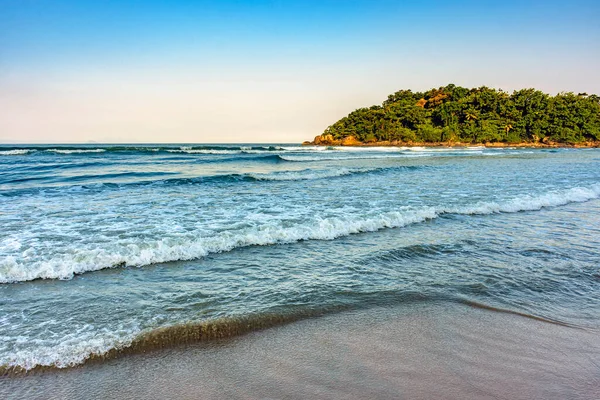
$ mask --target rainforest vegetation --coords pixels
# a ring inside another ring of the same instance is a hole
[[[552,96],[535,89],[523,89],[510,93],[486,87],[470,89],[451,84],[424,92],[414,92],[410,90],[401,90],[392,94],[380,105],[357,109],[327,128],[323,134],[314,139],[316,144],[334,144],[348,138],[357,143],[395,142],[404,143],[486,143],[591,144],[600,142],[600,96],[583,93],[562,93]]]

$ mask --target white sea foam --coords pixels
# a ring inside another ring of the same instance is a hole
[[[0,358],[0,366],[7,368],[21,368],[28,370],[41,366],[50,366],[58,368],[66,368],[81,364],[92,355],[102,355],[115,348],[123,348],[129,346],[136,335],[141,331],[137,323],[133,322],[126,326],[122,325],[115,329],[104,329],[99,332],[91,325],[85,324],[75,331],[57,340],[56,338],[35,339],[35,347],[24,347],[19,350],[10,352],[9,356]],[[18,338],[5,336],[0,338],[6,342],[18,342],[26,338]]]
[[[104,149],[49,149],[45,151],[61,154],[74,154],[93,153],[101,153],[107,151]]]
[[[340,169],[312,170],[289,171],[265,174],[255,173],[250,173],[246,175],[258,180],[273,181],[286,181],[311,180],[329,178],[364,173],[372,172],[380,170],[379,168],[338,168]]]
[[[280,158],[285,161],[296,162],[329,161],[342,160],[376,159],[382,159],[405,158],[429,156],[426,154],[412,155],[400,154],[366,154],[344,155],[327,155],[323,156],[319,155],[312,156],[296,155],[279,155]]]
[[[441,209],[440,211],[446,213],[471,215],[501,213],[513,213],[523,211],[532,211],[539,210],[545,207],[554,207],[576,202],[583,202],[599,198],[600,196],[600,185],[596,184],[588,188],[577,187],[563,191],[559,191],[551,192],[540,195],[528,195],[517,197],[502,203],[494,202],[481,202],[470,206],[454,207]]]
[[[301,146],[303,147],[297,146],[276,146],[275,149],[278,150],[282,150],[288,152],[329,152],[334,151],[326,147],[320,146]]]
[[[429,208],[407,212],[394,211],[366,217],[335,217],[313,220],[307,223],[287,226],[283,223],[269,224],[237,231],[227,231],[208,237],[201,237],[194,240],[184,239],[158,240],[151,243],[132,244],[118,249],[100,248],[63,255],[52,259],[24,264],[14,257],[7,257],[0,262],[0,282],[5,283],[38,279],[70,279],[75,274],[123,265],[128,266],[141,266],[177,260],[188,260],[200,258],[212,253],[226,252],[238,247],[290,243],[302,240],[329,240],[354,233],[374,231],[385,228],[398,227],[435,217],[435,211]]]
[[[335,146],[329,148],[339,152],[344,152],[353,153],[357,152],[366,153],[397,153],[405,150],[405,147],[383,146],[356,147],[350,146]]]
[[[240,154],[243,152],[240,150],[230,150],[208,149],[193,149],[183,148],[178,150],[172,149],[174,150],[167,150],[167,152],[174,153],[200,154],[225,155],[232,154]]]
[[[470,152],[475,151],[481,151],[486,149],[482,146],[460,147],[420,147],[409,147],[405,150],[416,152],[448,152],[452,153],[468,151]]]
[[[56,278],[67,279],[78,273],[111,267],[119,263],[129,266],[141,266],[166,261],[195,259],[211,253],[224,252],[244,246],[292,243],[303,240],[329,240],[352,234],[405,226],[433,219],[445,214],[480,215],[538,210],[545,207],[553,207],[600,198],[600,183],[586,187],[578,187],[532,195],[523,195],[496,202],[483,202],[452,207],[406,207],[392,211],[351,209],[338,209],[337,214],[326,218],[312,217],[301,222],[292,223],[288,220],[273,220],[269,218],[252,218],[254,225],[195,238],[185,237],[156,240],[152,242],[141,240],[136,244],[81,250],[74,248],[72,252],[50,260],[27,263],[31,254],[25,251],[20,259],[0,260],[0,275],[5,283],[42,278]],[[54,332],[50,328],[43,334],[13,333],[10,320],[0,318],[0,350],[0,364],[4,367],[17,367],[29,370],[37,366],[69,367],[83,363],[93,355],[102,355],[112,350],[129,346],[136,337],[150,328],[143,318],[122,320],[109,327],[97,322],[93,324],[71,320],[72,328],[63,328]],[[0,251],[20,250],[22,243],[15,239],[7,238],[0,242]],[[305,170],[297,172],[309,174],[316,171]],[[64,324],[50,319],[48,324]]]
[[[313,217],[291,225],[285,220],[263,221],[256,225],[194,238],[184,237],[164,238],[151,241],[145,240],[125,245],[114,244],[90,249],[74,250],[46,259],[30,260],[27,254],[20,258],[13,256],[4,257],[0,262],[0,282],[5,283],[25,281],[41,278],[46,279],[70,279],[76,274],[119,266],[142,266],[169,261],[198,259],[212,253],[226,252],[236,248],[248,246],[291,243],[303,240],[330,240],[355,233],[375,231],[386,228],[399,227],[432,219],[444,214],[474,215],[538,210],[544,207],[553,207],[575,202],[583,202],[600,198],[600,183],[587,188],[580,187],[533,196],[529,195],[516,197],[503,202],[484,202],[468,205],[449,207],[431,207],[407,208],[396,211],[370,211],[362,215],[352,213],[321,218]]]
[[[37,150],[31,149],[13,149],[15,150],[10,150],[0,151],[0,155],[23,155],[27,154],[31,152],[35,152]]]
[[[177,153],[202,154],[266,154],[289,153],[311,153],[332,152],[334,150],[323,147],[311,146],[305,146],[301,147],[297,146],[263,146],[260,148],[254,148],[250,146],[240,146],[239,148],[207,149],[197,149],[187,146],[183,146],[178,149],[169,149],[168,152]]]

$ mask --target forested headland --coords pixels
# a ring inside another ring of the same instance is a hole
[[[451,84],[424,92],[414,92],[410,90],[401,90],[392,94],[380,105],[357,109],[330,126],[312,142],[304,142],[321,145],[387,145],[468,144],[509,145],[513,144],[547,146],[561,145],[600,146],[600,96],[592,94],[567,92],[552,96],[535,89],[524,89],[515,91],[511,94],[500,90],[484,87],[469,89]]]

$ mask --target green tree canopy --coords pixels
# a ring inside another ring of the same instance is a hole
[[[452,84],[422,93],[409,90],[400,90],[390,95],[382,104],[356,110],[327,128],[323,134],[339,141],[351,135],[361,142],[388,141],[411,142],[514,143],[558,143],[571,144],[600,141],[600,96],[583,93],[562,93],[552,96],[532,88],[515,91],[511,94],[500,90],[484,87],[469,89]]]

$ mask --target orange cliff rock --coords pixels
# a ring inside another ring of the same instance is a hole
[[[341,145],[344,146],[355,146],[363,144],[355,138],[357,137],[352,136],[348,136],[341,140]]]
[[[357,137],[351,135],[344,138],[340,140],[335,140],[332,135],[329,134],[317,135],[312,142],[303,142],[303,145],[333,146],[359,146],[364,144],[355,138]]]

